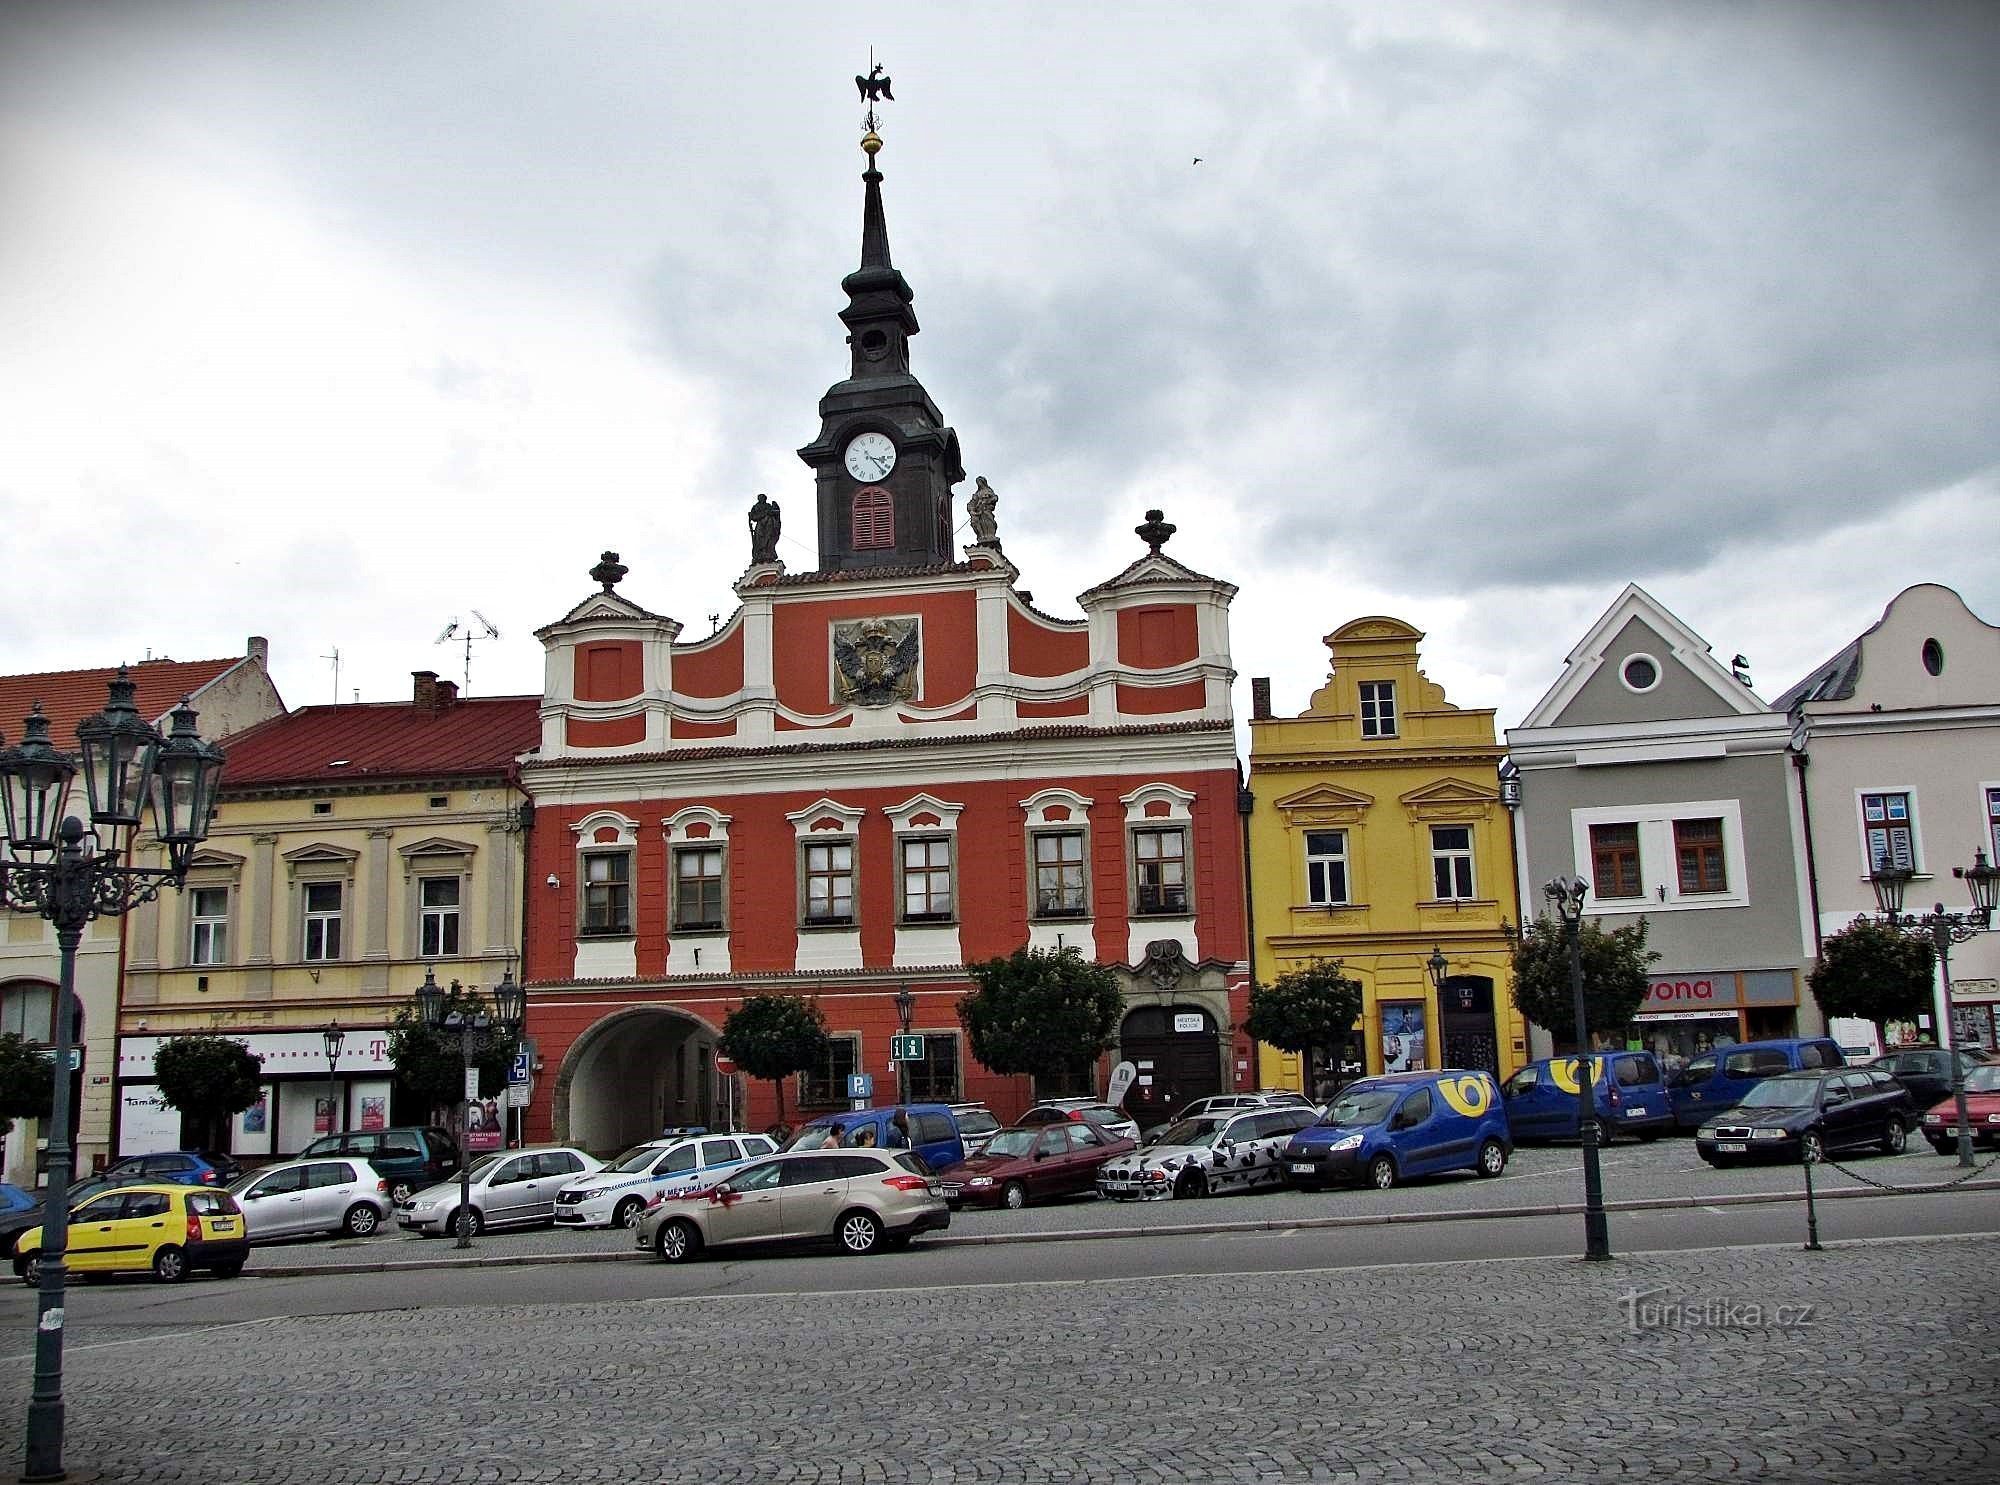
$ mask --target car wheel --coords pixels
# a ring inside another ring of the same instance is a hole
[[[655,1235],[654,1248],[657,1257],[663,1262],[678,1263],[689,1261],[699,1253],[701,1246],[700,1234],[693,1224],[680,1218],[661,1224]]]
[[[1907,1145],[1908,1134],[1900,1118],[1892,1118],[1885,1126],[1881,1141],[1882,1153],[1893,1156],[1903,1153]]]
[[[478,1236],[484,1229],[483,1217],[477,1208],[462,1207],[455,1210],[446,1225],[446,1230],[454,1235]]]
[[[374,1207],[366,1203],[357,1202],[346,1211],[342,1224],[343,1230],[353,1237],[365,1237],[377,1230],[380,1222],[380,1215]]]
[[[1397,1170],[1393,1159],[1385,1154],[1376,1156],[1368,1167],[1369,1180],[1377,1190],[1386,1190],[1394,1187],[1397,1182]]]
[[[1184,1170],[1175,1182],[1174,1191],[1176,1199],[1195,1199],[1204,1198],[1209,1195],[1209,1182],[1206,1172],[1198,1169]]]
[[[166,1283],[179,1283],[187,1277],[188,1267],[185,1252],[177,1246],[169,1245],[157,1250],[152,1263],[152,1270],[156,1280]]]
[[[1502,1174],[1507,1163],[1507,1155],[1504,1148],[1498,1140],[1488,1139],[1480,1147],[1477,1169],[1479,1174],[1484,1177],[1496,1177]]]
[[[33,1254],[22,1260],[18,1266],[18,1272],[24,1283],[31,1288],[40,1287],[42,1266],[39,1254]]]
[[[631,1197],[620,1202],[615,1208],[612,1219],[612,1225],[617,1228],[628,1229],[636,1227],[644,1210],[644,1201],[637,1197]]]
[[[1803,1163],[1822,1163],[1825,1158],[1825,1149],[1822,1135],[1817,1131],[1808,1130],[1801,1136],[1800,1147],[1801,1159]]]
[[[233,1279],[239,1277],[243,1271],[246,1261],[242,1259],[235,1259],[213,1265],[213,1272],[220,1279]]]
[[[399,1179],[391,1183],[389,1190],[389,1195],[392,1201],[399,1206],[408,1201],[414,1194],[414,1188],[408,1180]]]
[[[843,1251],[857,1256],[872,1253],[880,1245],[882,1234],[880,1222],[870,1213],[863,1211],[851,1211],[842,1217],[836,1229]]]
[[[1002,1203],[1008,1210],[1019,1210],[1025,1207],[1028,1199],[1025,1187],[1020,1181],[1008,1181],[1004,1187],[1002,1193]]]

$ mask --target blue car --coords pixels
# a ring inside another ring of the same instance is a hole
[[[1496,1081],[1487,1072],[1448,1069],[1385,1075],[1356,1081],[1343,1088],[1317,1124],[1293,1136],[1282,1152],[1285,1175],[1290,1185],[1313,1189],[1335,1182],[1361,1182],[1386,1190],[1405,1180],[1464,1168],[1490,1178],[1502,1174],[1514,1146]]]
[[[100,1174],[108,1181],[119,1184],[135,1182],[199,1185],[218,1187],[225,1186],[242,1174],[242,1167],[232,1157],[217,1152],[182,1150],[127,1157],[111,1164]]]
[[[879,1148],[914,1148],[934,1172],[965,1159],[964,1141],[951,1106],[940,1103],[912,1103],[821,1115],[803,1126],[786,1146],[787,1152],[844,1146],[871,1146]],[[894,1118],[900,1109],[909,1132],[907,1140]]]
[[[1596,1113],[1603,1143],[1625,1132],[1649,1141],[1676,1126],[1664,1073],[1652,1052],[1627,1052],[1595,1054],[1590,1059]],[[1509,1078],[1502,1091],[1505,1112],[1514,1140],[1575,1139],[1580,1134],[1577,1058],[1561,1057],[1532,1062]]]
[[[1842,1067],[1848,1062],[1837,1043],[1827,1037],[1777,1039],[1724,1045],[1693,1059],[1671,1079],[1669,1090],[1676,1122],[1681,1129],[1693,1129],[1715,1115],[1734,1107],[1750,1089],[1769,1077],[1788,1072]]]

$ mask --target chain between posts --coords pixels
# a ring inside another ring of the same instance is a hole
[[[1876,1189],[1899,1193],[1920,1194],[1947,1191],[1989,1171],[2000,1162],[2000,1154],[1996,1154],[1983,1165],[1967,1170],[1947,1181],[1914,1186],[1883,1182],[1823,1156],[1818,1163],[1832,1168],[1853,1179]]]

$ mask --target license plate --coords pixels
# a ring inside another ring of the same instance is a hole
[[[942,1187],[943,1194],[948,1197],[955,1197],[960,1195],[962,1191],[961,1185],[954,1183],[947,1183]]]
[[[1747,1143],[1739,1141],[1717,1142],[1716,1149],[1719,1153],[1747,1153]]]
[[[217,1232],[230,1232],[234,1230],[234,1219],[224,1218],[219,1219],[212,1219],[212,1229]]]
[[[1643,1117],[1645,1113],[1644,1109],[1636,1108],[1629,1108],[1624,1111],[1624,1117]]]
[[[1290,1172],[1294,1174],[1312,1174],[1315,1168],[1310,1162],[1290,1162],[1289,1167]]]

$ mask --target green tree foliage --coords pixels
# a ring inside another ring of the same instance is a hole
[[[1339,960],[1320,961],[1282,973],[1272,984],[1256,986],[1250,993],[1246,1029],[1253,1038],[1290,1052],[1304,1054],[1308,1069],[1313,1065],[1312,1052],[1343,1046],[1364,1008],[1361,983],[1343,976]]]
[[[1931,944],[1865,918],[1856,918],[1848,927],[1824,938],[1819,959],[1807,981],[1825,1015],[1860,1018],[1872,1022],[1886,1046],[1885,1022],[1910,1021],[1930,1009],[1936,956]]]
[[[464,1068],[459,1031],[453,1026],[434,1031],[424,1026],[417,1006],[406,1003],[393,1018],[389,1041],[389,1054],[398,1090],[405,1100],[428,1110],[433,1118],[442,1110],[458,1108],[464,1101]],[[496,1097],[505,1089],[508,1072],[518,1049],[516,1040],[487,1040],[474,1057],[481,1097]],[[448,989],[444,1012],[446,1020],[492,1015],[492,1003],[454,979]]]
[[[995,1073],[1052,1078],[1062,1076],[1098,1057],[1110,1044],[1125,1007],[1117,977],[1108,968],[1084,959],[1076,948],[1049,950],[1024,947],[1009,955],[969,966],[975,988],[958,1001],[956,1010],[976,1059]]]
[[[746,998],[725,1020],[718,1047],[750,1076],[772,1082],[776,1094],[780,1124],[786,1120],[784,1078],[819,1067],[826,1057],[828,1041],[823,1014],[815,1003],[798,996],[759,995]]]
[[[17,1033],[0,1033],[0,1136],[10,1130],[15,1118],[46,1119],[52,1112],[54,1084],[53,1060],[25,1042]]]
[[[1649,924],[1642,916],[1636,923],[1608,931],[1588,917],[1580,924],[1579,942],[1587,1022],[1594,1038],[1624,1029],[1647,997],[1649,967],[1661,956],[1647,947]],[[1529,922],[1516,944],[1512,962],[1514,1003],[1524,1016],[1564,1041],[1574,1036],[1575,1026],[1567,944],[1562,924],[1551,916]]]
[[[232,1116],[254,1105],[261,1093],[262,1057],[250,1052],[245,1044],[220,1035],[192,1034],[169,1038],[160,1048],[155,1058],[155,1081],[162,1099],[181,1114],[185,1125],[193,1125],[193,1146],[204,1149],[226,1149],[226,1123]]]

